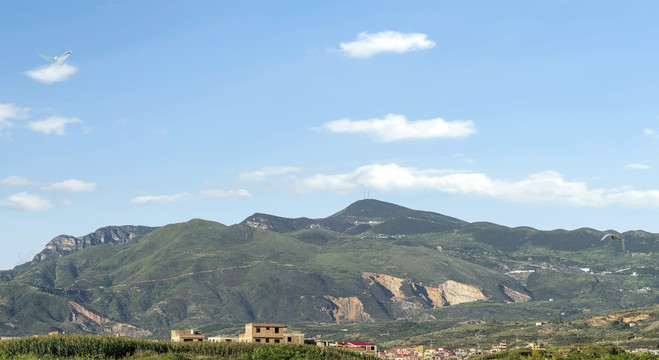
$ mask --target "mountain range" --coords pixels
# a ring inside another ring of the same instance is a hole
[[[657,304],[657,252],[659,235],[641,231],[620,232],[589,229],[542,231],[527,227],[512,228],[484,222],[471,223],[437,213],[414,210],[386,202],[371,199],[358,201],[330,216],[321,219],[299,218],[293,219],[257,213],[232,226],[200,219],[160,227],[130,226],[105,227],[83,237],[62,235],[52,239],[32,261],[0,273],[0,336],[39,334],[55,330],[83,333],[118,334],[143,337],[165,338],[171,328],[200,328],[211,333],[236,328],[247,322],[267,322],[311,324],[381,323],[407,321],[415,323],[439,321],[449,307],[456,321],[466,321],[495,307],[499,317],[533,319],[548,315],[533,310],[550,308],[564,318]],[[600,240],[607,233],[614,233],[625,239],[625,251],[618,242]]]

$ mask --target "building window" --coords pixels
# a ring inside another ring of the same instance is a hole
[[[274,342],[276,343],[280,343],[280,340],[279,339],[275,339]]]
[[[255,339],[255,342],[261,342],[261,339],[257,339],[259,338]]]
[[[288,340],[287,340],[289,343],[292,342],[292,337],[288,337]]]
[[[269,331],[271,329],[268,327],[266,327],[266,331]]]
[[[265,340],[266,343],[269,343],[269,339],[267,337]]]
[[[275,328],[274,331],[275,333],[279,333],[279,328]]]
[[[260,330],[262,330],[258,327],[254,328],[256,329],[256,333],[260,333]]]

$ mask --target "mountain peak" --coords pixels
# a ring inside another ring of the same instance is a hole
[[[391,203],[373,199],[363,199],[365,200],[360,200],[353,203],[346,208],[331,216],[329,218],[338,216],[345,217],[369,218],[388,219],[404,215],[414,211],[408,208]]]

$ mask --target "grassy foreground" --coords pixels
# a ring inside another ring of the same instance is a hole
[[[144,340],[129,338],[86,335],[65,335],[59,336],[34,337],[6,340],[0,342],[0,359],[23,359],[27,360],[40,359],[158,359],[178,360],[209,359],[271,360],[284,359],[327,359],[332,360],[375,359],[358,353],[334,348],[321,348],[312,346],[296,345],[270,345],[235,343],[178,343]]]

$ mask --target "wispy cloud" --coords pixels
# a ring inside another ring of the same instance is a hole
[[[340,43],[341,50],[349,56],[359,58],[367,58],[379,53],[388,52],[402,53],[432,48],[435,46],[435,42],[428,40],[426,34],[418,33],[404,33],[393,31],[384,31],[372,34],[365,32],[359,33],[356,40],[346,43]]]
[[[649,166],[644,164],[636,163],[632,163],[634,164],[629,164],[624,167],[625,169],[640,170],[646,170],[652,168]]]
[[[18,107],[11,103],[6,103],[4,104],[0,103],[0,132],[5,128],[13,127],[13,122],[10,120],[25,118],[28,114],[31,108],[24,108]]]
[[[266,180],[269,176],[277,176],[284,175],[300,171],[300,169],[296,167],[286,166],[281,166],[277,167],[267,167],[257,171],[242,173],[238,175],[238,179],[248,181],[262,181]]]
[[[66,126],[70,124],[82,123],[81,119],[75,118],[68,118],[57,116],[52,116],[46,119],[38,121],[30,122],[28,126],[31,130],[42,133],[47,134],[55,134],[61,136],[66,135]]]
[[[85,182],[80,180],[74,179],[67,180],[55,183],[42,187],[42,190],[51,191],[74,192],[90,192],[96,189],[97,184],[92,182]]]
[[[326,191],[344,193],[364,187],[385,191],[416,189],[437,191],[445,193],[486,196],[506,201],[524,203],[551,203],[575,206],[602,207],[616,204],[659,207],[659,190],[637,190],[631,187],[625,187],[606,189],[591,189],[585,182],[565,180],[558,172],[548,171],[529,175],[526,179],[515,181],[493,179],[482,173],[459,172],[447,174],[435,169],[420,169],[400,166],[394,163],[382,165],[369,165],[360,167],[349,173],[335,174],[331,175],[319,174],[302,179],[296,185],[300,192],[317,191]]]
[[[38,183],[22,177],[16,176],[9,176],[2,179],[0,179],[0,185],[9,186],[23,186],[38,185]]]
[[[476,129],[473,121],[458,120],[449,122],[439,118],[415,121],[410,122],[404,115],[392,114],[388,114],[382,119],[372,119],[355,121],[348,119],[335,120],[324,124],[317,129],[322,130],[326,130],[336,133],[360,133],[369,135],[374,137],[381,141],[386,142],[409,139],[450,138],[463,138],[476,133]]]
[[[65,64],[61,64],[63,65],[45,66],[35,68],[31,70],[26,71],[25,74],[32,79],[42,83],[48,84],[65,81],[71,77],[77,72],[77,68],[71,65]]]
[[[243,189],[233,190],[228,190],[212,189],[199,192],[203,198],[221,199],[229,200],[241,198],[252,197],[252,195],[247,190]]]
[[[54,206],[51,201],[38,196],[29,194],[26,192],[21,192],[0,200],[0,206],[13,208],[24,211],[35,212],[46,210]]]
[[[644,135],[649,136],[657,136],[657,131],[654,130],[650,128],[645,128],[643,131]]]
[[[156,203],[160,203],[175,202],[188,195],[187,193],[179,193],[181,194],[167,195],[153,195],[139,196],[134,198],[129,201],[133,204]]]

